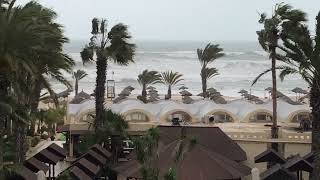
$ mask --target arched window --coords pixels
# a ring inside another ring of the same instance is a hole
[[[299,112],[301,113],[297,113],[292,119],[291,122],[300,123],[302,121],[310,121],[311,123],[310,113],[308,112]]]
[[[173,122],[171,121],[175,119],[180,121],[183,122],[191,122],[191,118],[192,119],[190,115],[187,113],[183,111],[176,111],[174,112],[168,115],[170,116],[167,117],[167,121],[171,122]]]
[[[257,112],[253,114],[249,117],[249,121],[252,122],[271,122],[272,120],[272,115],[268,114],[270,113],[264,112]]]
[[[234,120],[231,115],[226,112],[225,112],[219,111],[221,112],[216,112],[209,115],[208,116],[209,123],[214,123],[212,122],[217,123],[232,122],[234,122]]]
[[[147,121],[149,120],[146,114],[145,114],[141,112],[133,112],[128,114],[127,114],[125,119],[128,121]]]

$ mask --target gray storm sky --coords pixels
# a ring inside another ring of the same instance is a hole
[[[100,17],[105,18],[109,21],[110,25],[120,22],[129,25],[129,29],[134,39],[143,40],[203,40],[226,41],[256,41],[256,36],[255,32],[261,27],[257,22],[259,17],[257,12],[266,12],[270,14],[273,7],[276,3],[283,2],[287,3],[308,13],[309,25],[314,33],[315,18],[320,8],[320,0],[255,0],[156,0],[81,0],[38,0],[43,4],[53,9],[58,13],[58,17],[57,21],[65,26],[66,35],[71,39],[87,39],[91,30],[91,19],[94,17]],[[18,3],[24,3],[29,0],[18,0]]]

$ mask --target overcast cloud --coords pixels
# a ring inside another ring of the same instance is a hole
[[[66,35],[71,39],[87,39],[91,26],[91,19],[94,17],[102,17],[107,19],[111,25],[120,22],[127,24],[132,35],[135,39],[142,40],[150,39],[151,40],[203,40],[226,41],[256,41],[256,36],[255,32],[261,27],[257,22],[259,18],[258,12],[266,12],[270,14],[272,9],[275,4],[284,1],[270,0],[174,0],[86,0],[38,0],[43,4],[53,9],[58,13],[58,17],[57,21],[65,26]],[[313,31],[315,24],[315,18],[320,8],[320,0],[289,0],[285,2],[308,13],[309,24]],[[28,2],[27,0],[18,0],[18,4]]]

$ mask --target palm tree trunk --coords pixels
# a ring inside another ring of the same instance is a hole
[[[107,58],[99,51],[97,51],[97,60],[96,64],[97,72],[96,83],[95,96],[96,116],[95,125],[95,129],[97,129],[97,127],[102,127],[104,119],[104,107],[105,87],[106,80],[107,62]]]
[[[168,94],[167,92],[168,96],[168,99],[171,99],[171,85],[169,85],[168,88]]]
[[[4,150],[3,147],[4,149],[3,135],[0,131],[0,173],[3,168],[3,164],[4,160],[3,159]],[[1,180],[1,175],[0,178]]]
[[[276,73],[276,51],[275,47],[272,47],[271,51],[272,65],[272,99],[273,107],[272,124],[273,122],[271,129],[271,133],[272,139],[277,139],[278,137],[278,133],[277,116],[277,90]],[[278,143],[272,143],[272,149],[273,149],[278,152]]]
[[[202,87],[203,97],[206,98],[207,96],[206,89],[207,91],[207,79],[206,79],[204,74],[203,73],[203,69],[205,68],[202,68],[201,78],[202,80]]]
[[[15,158],[16,163],[20,164],[20,163],[24,162],[25,158],[26,148],[25,144],[26,130],[25,125],[21,123],[16,124],[17,128],[16,129],[16,160]]]
[[[33,114],[37,112],[38,112],[38,108],[40,96],[41,90],[41,84],[38,80],[36,83],[35,81],[35,86],[32,94],[30,99],[31,103],[30,101],[31,107],[30,105],[31,109],[31,113]],[[31,135],[34,135],[35,129],[36,120],[35,119],[31,119],[30,132]]]
[[[144,84],[143,83],[142,92],[142,96],[144,103],[146,103],[147,97],[146,85]]]
[[[314,167],[312,175],[312,180],[319,180],[320,178],[320,89],[319,87],[320,83],[320,79],[318,78],[314,78],[313,85],[310,90],[310,106],[312,110],[312,151],[315,155],[314,160]]]
[[[75,82],[75,97],[78,93],[78,79],[76,79]]]

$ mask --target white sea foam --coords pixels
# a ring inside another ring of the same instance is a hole
[[[138,47],[135,58],[135,62],[126,66],[120,66],[109,62],[107,75],[108,79],[114,79],[116,82],[116,89],[118,93],[123,88],[130,85],[136,88],[133,93],[140,94],[140,86],[136,81],[138,74],[145,69],[161,71],[173,70],[183,74],[185,79],[182,83],[189,87],[190,92],[197,95],[201,90],[200,67],[197,57],[196,48],[200,48],[205,46],[205,44],[195,46],[194,44],[184,44],[177,47],[171,44],[154,45],[149,43],[147,48],[146,44]],[[215,67],[219,70],[219,75],[209,80],[208,87],[214,87],[220,91],[225,95],[232,96],[240,96],[237,92],[241,89],[252,89],[252,93],[263,97],[265,88],[271,86],[271,74],[264,76],[255,86],[251,87],[252,80],[259,74],[270,67],[270,61],[268,58],[268,54],[260,49],[257,43],[253,45],[235,43],[237,44],[232,44],[220,45],[225,48],[225,52],[226,56],[209,65]],[[80,81],[79,88],[91,93],[95,87],[96,67],[94,63],[83,66],[79,53],[74,50],[68,54],[75,60],[76,64],[75,69],[84,69],[89,75]],[[282,82],[279,81],[278,86],[279,90],[291,95],[290,90],[298,86],[306,89],[307,86],[299,76],[293,76]],[[166,93],[167,87],[161,84],[155,84],[160,94]],[[58,91],[64,90],[66,88],[54,81],[53,87]],[[173,93],[178,93],[178,87],[173,87]],[[72,80],[72,75],[65,75],[71,82]]]

